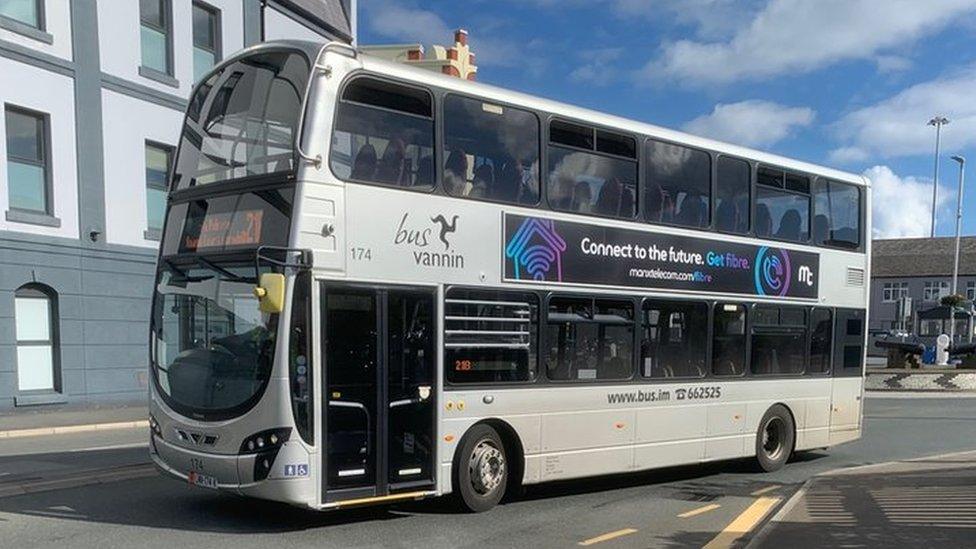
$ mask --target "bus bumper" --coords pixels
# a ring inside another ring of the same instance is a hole
[[[304,506],[312,506],[315,493],[311,472],[311,455],[299,444],[286,444],[273,456],[251,455],[226,455],[198,452],[169,443],[152,434],[151,458],[158,469],[169,476],[195,486]],[[270,457],[270,470],[266,478],[255,481],[256,461]]]

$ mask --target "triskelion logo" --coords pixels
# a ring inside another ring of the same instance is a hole
[[[533,218],[527,218],[511,238],[506,247],[505,254],[513,263],[515,279],[521,279],[523,269],[533,280],[540,281],[547,280],[550,271],[555,264],[555,271],[556,281],[562,281],[562,274],[561,255],[567,248],[566,242],[556,231],[553,220]]]
[[[443,243],[445,247],[445,250],[449,250],[451,246],[446,237],[448,233],[454,233],[457,227],[458,215],[453,215],[452,221],[448,223],[444,215],[440,214],[435,217],[431,217],[431,221],[440,224],[440,231],[439,238]]]
[[[779,296],[786,296],[789,290],[792,276],[792,269],[788,252],[782,249],[765,247],[764,245],[757,253],[754,270],[755,286],[758,295]]]

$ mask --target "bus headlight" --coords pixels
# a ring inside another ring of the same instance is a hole
[[[292,429],[288,427],[263,431],[252,435],[244,439],[241,445],[239,452],[240,455],[254,454],[277,449],[289,440]]]

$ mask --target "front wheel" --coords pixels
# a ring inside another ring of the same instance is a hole
[[[453,488],[464,508],[472,512],[484,512],[498,504],[504,494],[507,484],[509,470],[504,445],[496,430],[486,424],[479,424],[471,428],[462,441],[454,462]]]
[[[795,437],[795,427],[792,417],[785,407],[781,405],[774,405],[765,414],[760,423],[756,439],[756,461],[758,466],[762,471],[771,472],[778,470],[784,466],[791,455],[794,447]]]

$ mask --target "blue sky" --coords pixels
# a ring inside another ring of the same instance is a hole
[[[362,44],[415,42],[449,44],[454,28],[466,28],[478,60],[480,81],[867,175],[874,184],[875,237],[928,236],[935,130],[925,124],[936,113],[952,120],[944,129],[937,233],[954,235],[957,166],[948,156],[962,153],[976,166],[976,0],[360,0],[359,39]],[[976,234],[976,177],[967,169],[971,185],[964,204],[963,234]]]

